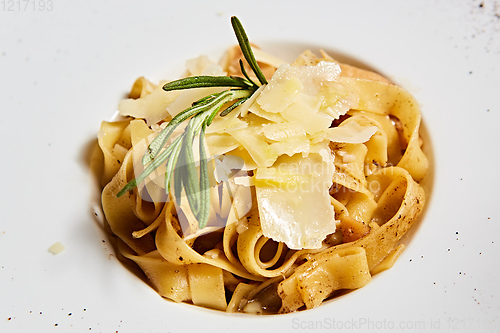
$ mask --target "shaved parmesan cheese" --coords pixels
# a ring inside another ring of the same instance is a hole
[[[290,122],[300,122],[305,130],[309,134],[314,134],[318,132],[325,131],[329,128],[333,120],[333,118],[323,113],[319,113],[319,102],[316,96],[311,96],[304,94],[300,94],[300,99],[281,112],[281,115]]]
[[[298,79],[302,84],[304,92],[311,95],[316,95],[319,93],[321,85],[325,82],[330,81],[334,81],[339,77],[341,70],[339,65],[333,62],[322,61],[314,66],[295,66],[284,64],[279,67],[268,84],[268,89],[271,90],[277,85],[292,79]]]
[[[50,246],[48,250],[53,254],[58,254],[64,251],[65,249],[65,247],[60,242],[56,242]]]
[[[205,135],[206,146],[209,148],[205,150],[208,151],[211,156],[218,156],[226,153],[240,147],[240,143],[234,138],[228,134],[223,134],[213,133]]]
[[[236,110],[224,117],[219,116],[215,117],[210,126],[207,127],[206,132],[207,134],[212,133],[224,133],[228,128],[235,129],[243,128],[248,126],[248,123],[239,119]]]
[[[240,171],[244,164],[243,158],[237,156],[228,154],[222,156],[222,160],[218,158],[214,159],[215,164],[214,176],[218,184],[222,181],[228,181],[228,178],[232,171],[235,170]]]
[[[318,249],[327,235],[334,232],[336,226],[333,208],[328,191],[332,183],[334,168],[333,163],[326,163],[321,155],[314,153],[305,158],[298,154],[291,157],[281,156],[271,168],[258,168],[255,177],[255,185],[259,209],[260,222],[264,235],[279,242],[284,242],[290,249]]]
[[[267,120],[256,116],[252,114],[248,114],[244,119],[248,123],[248,127],[237,129],[230,128],[225,131],[228,133],[240,143],[246,150],[258,166],[263,167],[271,166],[277,158],[278,156],[271,148],[265,140],[265,136],[262,134],[264,125],[269,124]]]
[[[281,123],[287,121],[278,113],[274,113],[266,111],[263,109],[261,107],[258,103],[254,103],[248,108],[248,112],[252,112],[251,113],[260,117],[276,123]]]
[[[237,221],[236,230],[237,233],[240,234],[248,230],[249,225],[248,224],[248,220],[245,218],[244,218]]]
[[[340,126],[328,129],[327,134],[327,138],[331,141],[335,142],[348,143],[363,143],[369,140],[377,131],[379,127],[373,126],[360,126],[356,121],[352,121]]]
[[[240,169],[245,171],[254,170],[258,167],[256,163],[248,152],[243,146],[240,146],[230,151],[228,154],[234,155],[239,157],[243,159],[244,163],[243,167]]]
[[[285,61],[265,52],[258,48],[253,48],[253,52],[256,59],[259,62],[267,64],[277,68],[281,65],[285,63]]]
[[[302,125],[298,120],[293,122],[264,125],[263,132],[266,137],[271,140],[278,141],[284,141],[299,137],[305,137],[306,133]]]
[[[181,94],[180,91],[174,91],[166,92],[163,90],[161,85],[160,85],[149,94],[138,99],[125,99],[119,102],[118,109],[120,115],[146,119],[148,125],[154,124],[170,115],[166,108]]]
[[[265,87],[265,85],[263,85],[257,89],[252,95],[249,99],[248,99],[241,105],[236,108],[237,109],[232,112],[242,116],[243,117],[247,115],[249,111],[250,106],[254,105],[256,100],[260,94],[261,92]]]
[[[356,156],[351,154],[346,154],[342,156],[342,162],[345,163],[350,163],[355,161],[356,160]]]
[[[290,77],[289,79],[281,81],[273,80],[270,82],[257,99],[257,103],[266,111],[273,113],[280,112],[296,101],[298,92],[302,90],[303,86],[299,79],[296,77]]]
[[[321,111],[331,116],[332,118],[337,119],[342,115],[346,114],[348,110],[357,106],[359,97],[353,92],[349,90],[342,84],[338,82],[334,81],[328,81],[323,83],[321,91],[322,94],[325,98],[324,102],[322,106]]]
[[[234,177],[233,180],[236,185],[240,185],[248,187],[251,186],[255,185],[254,184],[253,178],[249,176],[240,176],[238,177]]]
[[[297,138],[290,140],[282,142],[275,142],[270,145],[271,150],[278,156],[284,155],[285,154],[291,156],[297,153],[301,153],[305,154],[309,153],[310,149],[310,140],[305,136],[301,138]]]
[[[253,202],[252,201],[252,193],[249,187],[245,186],[238,186],[233,198],[231,209],[234,210],[235,215],[238,220],[242,218],[249,212],[252,207]]]
[[[320,91],[323,82],[333,81],[340,75],[340,68],[338,64],[331,62],[321,62],[314,66],[292,66],[284,64],[279,67],[266,87],[262,92],[256,102],[266,111],[273,113],[281,112],[299,99],[298,93],[303,93],[312,96],[317,96]]]
[[[228,130],[228,133],[232,136],[244,147],[255,163],[259,166],[264,167],[270,166],[273,164],[277,157],[276,153],[272,150],[267,142],[265,142],[262,136],[258,136],[253,133],[251,129],[247,128],[243,129],[233,130]]]
[[[186,62],[186,68],[188,72],[189,75],[192,76],[200,75],[206,71],[206,69],[213,65],[215,65],[215,63],[209,59],[206,55],[201,55],[196,58],[188,59]]]

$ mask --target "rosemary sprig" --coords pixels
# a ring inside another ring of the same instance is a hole
[[[149,145],[145,155],[143,156],[142,163],[145,167],[142,173],[123,187],[117,195],[119,197],[133,189],[162,164],[166,162],[165,187],[167,195],[170,191],[170,182],[174,181],[174,194],[179,205],[183,188],[190,207],[199,224],[200,229],[205,227],[208,221],[210,204],[210,188],[208,170],[208,159],[204,144],[205,129],[211,124],[216,115],[225,116],[252,96],[259,87],[249,76],[240,59],[240,67],[244,77],[214,76],[198,76],[185,78],[168,83],[163,86],[163,90],[167,91],[188,89],[204,87],[226,87],[230,89],[204,97],[192,103],[192,106],[176,115]],[[247,36],[239,19],[234,16],[230,20],[243,55],[261,85],[268,83],[256,61]],[[173,132],[180,124],[189,119],[189,121],[183,133],[176,138],[169,146],[165,145]],[[197,171],[195,158],[192,147],[198,137],[199,151],[199,172]],[[233,102],[233,103],[222,110],[227,104]]]

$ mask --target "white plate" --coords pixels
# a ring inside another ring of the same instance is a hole
[[[132,332],[249,331],[333,331],[341,328],[382,331],[499,331],[500,300],[497,265],[500,242],[500,228],[498,154],[500,114],[500,6],[497,1],[349,1],[216,1],[206,2],[142,1],[96,1],[74,2],[53,0],[5,1],[0,2],[0,68],[2,163],[2,181],[0,235],[0,332],[89,332]],[[306,47],[326,49],[380,71],[413,93],[421,104],[425,128],[431,140],[434,158],[433,188],[425,215],[404,253],[392,269],[376,276],[370,284],[313,310],[288,315],[260,317],[230,315],[166,301],[117,262],[101,228],[94,221],[90,204],[90,179],[86,161],[101,120],[108,119],[137,76],[143,75],[153,80],[175,78],[186,60],[202,53],[218,54],[235,42],[229,19],[232,14],[240,17],[252,41],[292,57]],[[67,249],[56,256],[48,252],[48,248],[59,240]]]

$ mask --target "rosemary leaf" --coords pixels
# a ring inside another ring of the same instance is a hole
[[[249,76],[248,73],[247,73],[242,60],[240,59],[239,61],[240,69],[242,73],[245,77],[253,86],[257,86]]]
[[[247,98],[243,98],[239,100],[224,110],[220,113],[220,117],[223,117],[227,115],[237,107],[244,103],[248,98],[247,96]]]
[[[167,195],[170,193],[170,183],[173,176],[174,170],[177,163],[182,145],[182,138],[180,135],[177,140],[172,143],[172,146],[174,146],[171,156],[168,160],[166,165],[165,180],[165,187]]]
[[[154,160],[144,169],[140,175],[126,184],[120,191],[117,195],[117,198],[121,196],[125,193],[133,189],[141,182],[146,178],[156,169],[164,162],[169,158],[177,144],[177,141],[182,140],[179,136],[174,142],[174,143],[169,146]]]
[[[232,101],[244,98],[248,98],[252,95],[254,91],[252,90],[244,90],[238,89],[240,90],[230,90],[225,92],[226,94],[226,98],[219,103],[218,109],[217,109],[213,111],[217,111],[217,112],[212,112],[212,113],[207,121],[207,127],[211,124],[217,113],[221,108],[225,104]],[[230,112],[231,110],[230,111],[226,113],[226,114]]]
[[[174,195],[176,200],[177,206],[181,206],[181,200],[182,192],[183,180],[185,177],[185,170],[183,166],[185,164],[184,160],[186,159],[184,157],[185,153],[182,149],[179,151],[179,155],[176,164],[175,169],[175,173],[173,178],[174,184]]]
[[[163,90],[167,91],[189,89],[195,88],[212,87],[235,87],[246,88],[251,87],[244,81],[240,80],[227,76],[196,76],[192,77],[189,77],[173,81],[168,83],[163,86]]]
[[[215,93],[204,97],[192,103],[192,106],[196,106],[209,103],[211,101],[215,98],[221,95],[224,92],[218,92],[220,93]]]
[[[267,81],[256,61],[252,50],[247,36],[245,31],[241,23],[237,17],[231,17],[231,22],[236,36],[241,50],[246,60],[256,75],[259,81],[262,85],[267,84]]]
[[[209,215],[210,207],[210,185],[208,171],[207,157],[204,145],[205,130],[207,126],[206,121],[203,123],[199,137],[200,164],[200,211],[197,217],[200,229],[204,228],[207,224]]]
[[[191,209],[194,215],[197,216],[200,214],[201,205],[200,196],[200,184],[196,167],[196,163],[193,149],[194,140],[196,135],[202,126],[209,112],[208,110],[206,113],[199,114],[191,119],[186,129],[183,147],[185,159],[185,164],[184,166],[186,174],[184,186],[185,188],[187,198]]]
[[[239,77],[231,76],[233,79],[238,80],[242,82],[248,86],[249,87],[244,89],[252,89],[256,90],[259,86],[253,82],[250,78],[243,78]]]

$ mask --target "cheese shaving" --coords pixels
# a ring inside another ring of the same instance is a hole
[[[377,131],[379,127],[373,126],[360,126],[356,121],[352,121],[347,123],[340,126],[328,129],[327,134],[327,138],[333,142],[348,143],[363,143],[369,140]]]
[[[51,253],[55,255],[60,253],[64,251],[65,249],[64,245],[60,242],[56,242],[50,246],[48,250]]]

